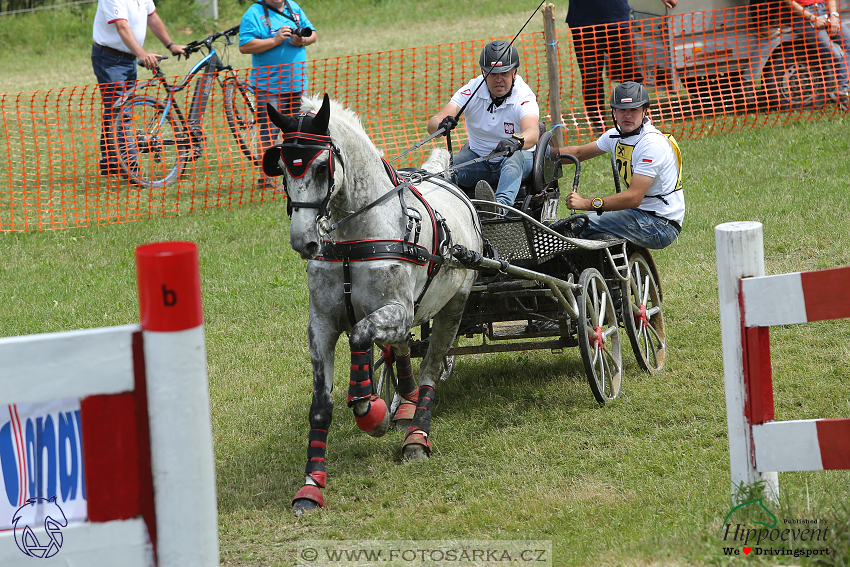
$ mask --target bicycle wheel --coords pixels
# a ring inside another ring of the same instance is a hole
[[[593,268],[587,268],[580,274],[579,283],[581,290],[579,305],[578,336],[580,350],[591,389],[598,403],[602,405],[617,398],[621,394],[623,374],[622,369],[622,357],[618,318],[608,285],[600,272]]]
[[[163,187],[178,181],[185,166],[187,156],[191,149],[185,121],[177,108],[166,106],[164,102],[145,96],[135,96],[122,106],[114,124],[112,135],[112,144],[115,149],[123,172],[131,182],[148,187]]]
[[[256,117],[256,106],[253,91],[245,82],[233,77],[228,77],[223,84],[225,113],[229,127],[236,138],[243,153],[256,164],[260,164],[262,159],[260,141],[260,133]]]

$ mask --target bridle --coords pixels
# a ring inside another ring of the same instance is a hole
[[[324,198],[319,201],[293,201],[287,197],[287,213],[290,219],[294,211],[304,208],[318,209],[317,218],[328,217],[329,213],[328,205],[335,188],[334,163],[337,158],[344,169],[344,162],[340,150],[333,142],[329,133],[323,134],[315,134],[301,131],[302,123],[307,114],[301,114],[295,117],[298,121],[295,131],[283,134],[282,143],[277,145],[280,150],[278,160],[279,167],[286,170],[293,179],[300,179],[305,175],[313,161],[326,151],[330,152],[328,163],[328,188]],[[286,176],[284,175],[284,187],[286,188]]]

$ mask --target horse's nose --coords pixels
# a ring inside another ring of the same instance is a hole
[[[310,260],[316,257],[319,251],[319,245],[316,241],[311,241],[304,246],[299,252],[302,259]]]

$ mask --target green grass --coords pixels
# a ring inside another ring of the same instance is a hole
[[[731,507],[715,265],[713,226],[730,220],[756,220],[764,222],[767,274],[849,265],[847,171],[835,157],[847,154],[846,121],[839,120],[768,130],[711,137],[683,144],[687,176],[688,214],[680,241],[654,256],[660,267],[670,348],[667,368],[657,376],[642,375],[628,355],[624,398],[605,408],[597,408],[587,384],[578,350],[460,357],[452,380],[439,385],[433,423],[435,454],[428,463],[403,464],[400,457],[401,431],[376,440],[359,433],[345,404],[344,376],[339,376],[329,448],[328,509],[302,518],[290,514],[290,500],[302,482],[311,387],[305,335],[307,300],[304,264],[290,249],[283,203],[87,229],[2,234],[0,245],[0,336],[129,323],[137,319],[132,249],[142,242],[188,238],[200,247],[218,490],[221,556],[224,565],[290,565],[295,542],[306,539],[517,539],[552,540],[556,565],[727,565],[717,533]],[[848,320],[772,329],[777,419],[848,417]],[[780,518],[825,517],[846,523],[850,475],[845,471],[782,473]],[[587,162],[582,185],[587,194],[610,193],[606,161]],[[801,563],[799,558],[745,559],[760,565]],[[344,340],[338,352],[337,368],[347,366]],[[845,528],[844,563],[848,560]]]
[[[192,215],[63,231],[0,233],[0,337],[122,324],[138,321],[133,247],[152,241],[187,239],[199,244],[217,477],[221,556],[223,565],[289,565],[297,542],[308,539],[509,539],[553,541],[554,565],[649,565],[812,564],[812,560],[723,556],[720,526],[731,507],[713,229],[719,222],[753,219],[764,223],[767,274],[850,265],[848,118],[680,141],[685,159],[687,216],[679,242],[653,255],[660,269],[670,350],[666,369],[656,376],[642,375],[628,354],[623,399],[601,409],[595,404],[577,350],[459,357],[452,380],[438,386],[433,425],[435,452],[429,463],[401,463],[401,431],[376,440],[359,433],[345,404],[345,375],[338,376],[328,454],[327,508],[318,514],[294,517],[289,502],[303,480],[311,386],[306,340],[307,298],[304,264],[290,248],[283,201]],[[771,329],[777,419],[850,418],[849,320]],[[475,27],[504,19],[509,25],[473,37],[513,34],[528,14],[480,18],[473,10],[498,14],[505,3],[444,4],[436,25],[424,21],[412,3],[348,1],[313,16],[323,42],[388,49],[446,41],[442,31],[475,19]],[[91,21],[75,24],[70,16],[54,37],[76,56],[66,65],[24,49],[20,31],[42,24],[24,19],[17,29],[1,18],[0,84],[40,85],[33,89],[92,82],[86,60]],[[779,518],[827,518],[836,529],[834,565],[850,564],[850,472],[780,473],[782,504],[774,511]],[[611,193],[609,162],[599,158],[583,166],[582,191],[592,196]],[[202,25],[172,11],[171,0],[159,4],[166,23],[173,18],[183,41],[198,36]],[[64,82],[67,65],[79,65],[82,83]],[[337,369],[349,365],[344,340],[337,352]],[[399,29],[395,36],[365,33],[371,26]],[[243,8],[233,4],[221,27],[236,21]],[[351,17],[333,23],[339,12]]]

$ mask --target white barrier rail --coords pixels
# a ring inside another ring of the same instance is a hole
[[[104,565],[178,567],[219,565],[218,534],[214,468],[197,247],[185,241],[144,245],[136,249],[141,324],[0,339],[0,435],[0,499],[0,511],[15,511],[15,518],[0,517],[0,566],[32,565],[33,557],[40,557],[42,565]]]
[[[733,222],[715,227],[726,399],[733,497],[748,485],[763,481],[767,497],[779,501],[778,472],[837,469],[850,469],[850,419],[831,419],[775,421],[769,333],[769,326],[796,324],[829,319],[850,318],[850,267],[818,271],[764,276],[762,224],[755,222]]]

